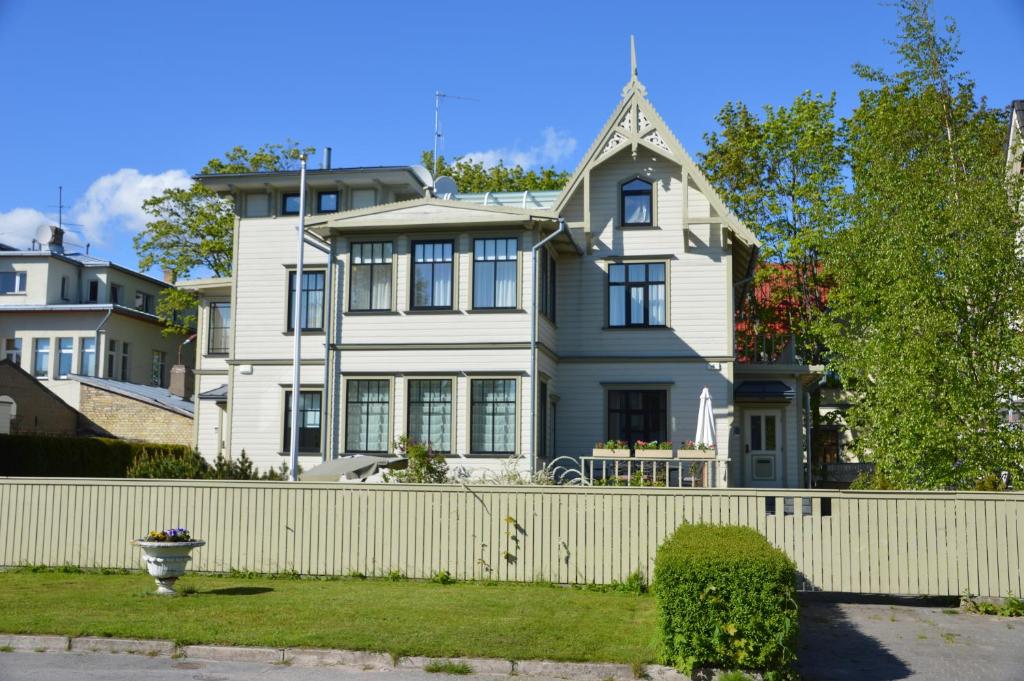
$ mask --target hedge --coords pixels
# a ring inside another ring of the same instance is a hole
[[[95,437],[67,437],[20,434],[16,435],[0,435],[0,476],[93,477],[127,477],[128,470],[137,457],[154,456],[179,459],[188,457],[192,452],[191,448],[181,445],[147,443]]]
[[[658,550],[655,561],[653,588],[657,601],[663,661],[688,674],[698,668],[740,669],[766,672],[765,678],[783,678],[793,674],[791,667],[796,658],[798,627],[798,608],[795,598],[796,566],[782,551],[772,548],[764,537],[751,528],[699,524],[682,526]]]

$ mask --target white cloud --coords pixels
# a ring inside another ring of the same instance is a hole
[[[105,175],[94,181],[72,208],[70,222],[78,223],[87,239],[95,243],[103,243],[105,235],[113,229],[125,229],[133,232],[141,230],[147,220],[147,215],[142,209],[142,204],[146,199],[159,194],[169,188],[184,188],[190,184],[189,175],[183,170],[176,169],[153,175],[146,175],[133,168],[123,168],[111,174]]]
[[[565,133],[549,127],[542,131],[543,141],[539,144],[526,149],[508,148],[501,148],[470,152],[464,155],[463,159],[481,163],[486,167],[492,167],[503,161],[506,166],[519,165],[527,169],[542,165],[550,165],[557,164],[574,152],[577,145],[577,140]]]
[[[48,234],[47,226],[56,222],[54,218],[32,208],[15,208],[7,212],[0,213],[0,242],[20,248],[28,248],[32,239]]]

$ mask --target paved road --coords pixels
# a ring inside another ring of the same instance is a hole
[[[255,678],[264,681],[439,681],[456,678],[414,670],[359,671],[340,667],[322,668],[304,668],[281,665],[234,662],[223,662],[123,654],[57,652],[36,653],[0,653],[0,681],[248,681]],[[509,677],[476,675],[476,679],[495,681]]]
[[[975,615],[945,608],[889,602],[836,603],[814,598],[802,598],[799,672],[806,681],[1024,681],[1024,620]],[[342,667],[314,668],[284,665],[210,661],[122,654],[59,652],[33,653],[0,653],[0,681],[247,681],[251,679],[274,681],[440,681],[452,678],[412,669],[396,669],[363,671]],[[474,675],[480,681],[509,681],[509,676]],[[528,681],[544,681],[531,675]]]
[[[805,597],[801,603],[801,638],[798,667],[805,681],[1024,681],[1024,619],[977,615],[946,607],[924,607],[893,602],[834,603]]]

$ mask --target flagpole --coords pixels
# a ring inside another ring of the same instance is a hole
[[[301,382],[301,344],[302,316],[301,301],[304,258],[304,229],[306,206],[305,196],[306,192],[306,170],[307,158],[306,154],[300,154],[300,177],[299,216],[294,294],[293,302],[293,372],[290,421],[290,470],[289,477],[293,482],[298,480],[299,412]]]

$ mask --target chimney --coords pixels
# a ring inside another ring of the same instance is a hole
[[[324,147],[322,154],[322,169],[327,170],[332,170],[332,163],[331,159],[332,149],[331,147]]]
[[[176,282],[176,273],[173,269],[163,268],[163,282],[173,286]]]
[[[176,364],[170,369],[169,392],[172,394],[184,400],[191,400],[194,388],[194,380],[192,372],[184,364]]]
[[[63,242],[64,230],[59,227],[50,225],[51,235],[48,243],[48,247],[51,252],[59,254],[64,254],[64,249]]]

